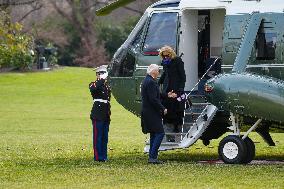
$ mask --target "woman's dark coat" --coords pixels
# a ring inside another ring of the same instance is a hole
[[[158,83],[162,84],[163,88],[162,93],[162,104],[167,108],[168,112],[164,117],[164,123],[170,123],[176,125],[182,125],[183,121],[185,102],[183,101],[180,102],[175,99],[177,98],[168,98],[167,95],[168,92],[172,91],[178,95],[178,96],[183,94],[186,80],[186,77],[184,67],[184,63],[180,57],[175,57],[177,58],[172,59],[169,65],[163,65],[163,73]]]
[[[142,132],[145,133],[155,133],[164,132],[162,121],[162,115],[164,111],[165,107],[161,104],[159,88],[157,82],[149,75],[147,75],[143,81],[142,84],[141,89],[142,103],[141,122]]]
[[[159,83],[159,84],[163,84],[163,93],[167,93],[171,91],[172,89],[175,93],[179,92],[183,92],[184,90],[186,79],[186,77],[184,67],[184,63],[180,57],[175,57],[177,58],[172,59],[170,64],[166,65],[163,65],[163,73],[160,78]]]

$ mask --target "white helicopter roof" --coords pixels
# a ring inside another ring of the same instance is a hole
[[[182,11],[188,9],[226,9],[226,14],[229,15],[242,14],[247,13],[258,12],[262,13],[267,12],[274,12],[283,13],[284,9],[284,1],[282,0],[181,0],[179,6],[179,7]]]

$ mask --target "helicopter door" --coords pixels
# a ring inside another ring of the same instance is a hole
[[[222,44],[223,40],[222,37],[224,25],[224,18],[226,13],[226,9],[212,9],[204,10],[190,9],[182,10],[181,17],[181,30],[179,47],[180,53],[185,54],[182,58],[184,62],[184,67],[186,74],[186,78],[185,91],[189,91],[193,90],[197,92],[202,94],[204,80],[203,79],[198,83],[201,85],[195,86],[198,82],[212,64],[216,58],[221,56]],[[214,67],[216,75],[218,70]],[[211,73],[213,73],[214,69]]]
[[[178,19],[179,15],[177,11],[173,12],[174,11],[168,12],[157,12],[155,11],[149,15],[147,23],[143,31],[143,35],[142,37],[140,50],[137,54],[136,59],[136,68],[134,76],[136,81],[136,101],[141,101],[140,85],[145,77],[147,68],[151,64],[155,64],[160,65],[161,60],[159,56],[159,50],[162,46],[167,45],[172,46],[177,52],[177,43]],[[161,72],[163,67],[160,67]]]

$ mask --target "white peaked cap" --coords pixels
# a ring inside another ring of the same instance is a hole
[[[106,72],[107,72],[107,69],[108,65],[102,65],[100,66],[95,68],[94,71],[99,72],[103,71]]]

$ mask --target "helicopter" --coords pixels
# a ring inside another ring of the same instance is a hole
[[[228,164],[245,164],[251,162],[255,156],[255,143],[247,136],[254,130],[259,133],[268,145],[276,146],[268,130],[275,127],[283,131],[284,112],[284,1],[278,0],[163,0],[149,6],[125,41],[113,56],[109,69],[113,95],[120,104],[135,115],[140,116],[141,102],[140,85],[146,74],[147,66],[154,63],[160,65],[159,50],[163,45],[168,45],[174,48],[176,52],[183,60],[186,77],[185,91],[192,104],[191,108],[185,109],[183,129],[181,133],[165,133],[165,135],[175,135],[175,142],[162,141],[159,151],[191,147],[198,139],[202,140],[204,145],[208,145],[212,139],[217,139],[228,131],[231,133],[220,141],[218,148],[219,158]],[[99,16],[109,14],[111,11],[134,1],[135,0],[118,0],[96,11]],[[149,151],[149,143],[146,142],[145,152]]]

